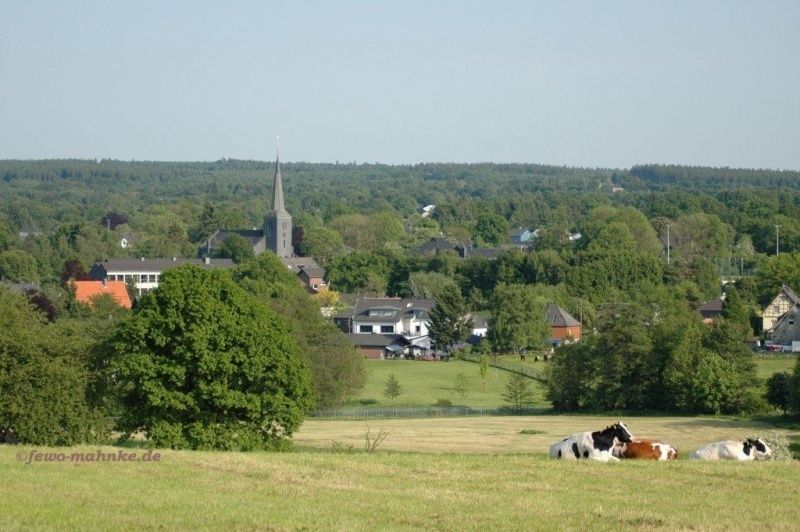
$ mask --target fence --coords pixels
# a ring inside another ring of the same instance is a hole
[[[483,416],[512,415],[528,415],[541,414],[549,410],[529,408],[514,411],[508,408],[455,407],[393,407],[325,410],[311,411],[308,416],[314,418],[359,420],[366,419],[411,418],[438,417]]]
[[[530,366],[500,359],[496,357],[490,357],[490,366],[507,371],[523,375],[537,380],[543,382],[546,380],[542,372]],[[461,354],[460,358],[465,361],[477,363],[480,356],[469,352],[469,354]],[[533,356],[531,353],[527,356]]]

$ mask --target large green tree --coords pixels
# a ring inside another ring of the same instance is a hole
[[[237,283],[260,300],[265,302],[279,315],[285,318],[291,325],[291,333],[312,373],[314,394],[317,406],[323,408],[338,406],[350,399],[365,383],[366,375],[362,356],[356,352],[352,344],[343,333],[321,315],[319,306],[302,287],[296,278],[273,254],[264,253],[255,260],[239,266],[233,273]]]
[[[489,324],[488,336],[495,352],[516,353],[528,350],[542,348],[551,331],[545,321],[545,308],[546,302],[532,291],[532,287],[521,285],[499,285],[494,290],[490,304],[491,316]]]
[[[184,266],[164,272],[159,288],[144,296],[131,320],[123,324],[112,342],[114,373],[120,384],[120,394],[123,411],[119,425],[126,432],[143,431],[154,446],[175,448],[251,450],[281,445],[297,429],[313,403],[310,375],[286,322],[265,305],[236,285],[226,271],[208,270],[193,266]]]

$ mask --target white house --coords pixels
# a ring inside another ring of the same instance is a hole
[[[94,265],[89,272],[92,279],[110,281],[121,281],[127,283],[132,282],[137,294],[141,295],[153,289],[158,287],[161,275],[164,270],[186,264],[193,264],[207,269],[222,268],[230,268],[234,266],[232,259],[185,259],[181,258],[161,259],[146,259],[142,257],[138,259],[107,259]]]

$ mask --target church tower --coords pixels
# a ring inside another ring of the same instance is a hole
[[[279,153],[276,157],[272,207],[267,214],[265,221],[264,230],[266,241],[266,248],[272,251],[279,257],[291,257],[294,255],[292,243],[292,217],[285,208],[282,180],[279,159]]]

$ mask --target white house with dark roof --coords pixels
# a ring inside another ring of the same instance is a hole
[[[351,335],[380,335],[386,338],[379,340],[387,345],[402,345],[405,353],[410,354],[420,351],[427,351],[431,349],[428,327],[430,320],[430,311],[434,304],[434,300],[426,299],[382,298],[364,298],[358,297],[354,306],[343,311],[334,316],[334,322],[342,331]],[[357,348],[367,340],[358,338],[359,342],[354,344]]]
[[[192,264],[207,269],[230,268],[234,266],[232,259],[213,259],[209,258],[201,259],[168,258],[150,259],[143,258],[135,259],[107,259],[92,266],[89,273],[92,279],[103,281],[113,281],[132,282],[137,294],[141,295],[158,287],[161,275],[164,270],[186,264]]]

